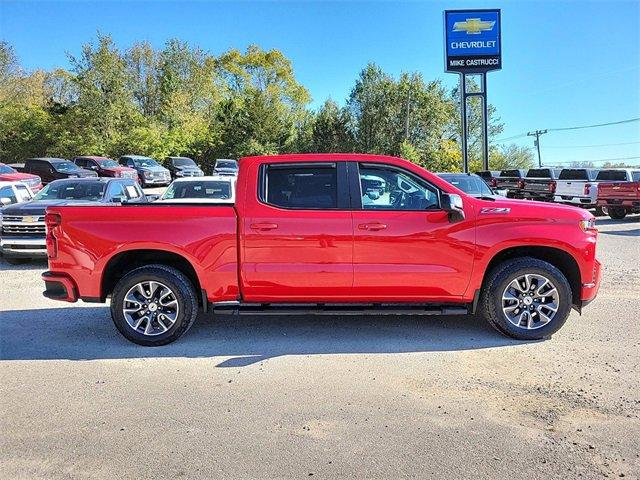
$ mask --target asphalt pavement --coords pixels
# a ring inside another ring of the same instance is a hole
[[[600,220],[599,257],[605,266],[601,295],[580,315],[573,311],[565,326],[549,340],[536,342],[515,341],[501,336],[481,321],[466,317],[202,317],[180,341],[165,347],[145,348],[129,343],[117,333],[105,305],[55,303],[41,296],[43,261],[16,267],[0,261],[0,478],[360,478],[568,478],[637,477],[640,470],[640,333],[638,311],[640,303],[640,216],[619,221]]]

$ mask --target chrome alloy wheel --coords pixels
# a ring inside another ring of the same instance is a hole
[[[179,307],[177,299],[173,291],[162,283],[154,281],[143,281],[130,288],[124,298],[123,309],[124,318],[133,330],[144,335],[152,336],[164,333],[172,327],[178,317]]]
[[[529,330],[540,328],[552,321],[556,315],[560,305],[559,293],[554,284],[547,278],[539,274],[524,274],[511,281],[504,290],[502,297],[502,310],[508,321],[517,327]]]

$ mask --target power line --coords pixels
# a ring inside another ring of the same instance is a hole
[[[584,129],[615,125],[630,123],[640,121],[640,117],[636,117],[629,119],[623,120],[598,124],[567,127],[551,128],[545,130],[549,131],[562,131]],[[496,140],[493,142],[502,142],[516,139],[526,137],[527,133],[525,132],[514,136]]]
[[[561,149],[580,148],[586,148],[603,147],[616,146],[631,145],[640,144],[640,141],[636,141],[634,142],[625,142],[619,143],[603,144],[581,145],[556,146],[552,146],[546,145],[544,149],[551,148]]]
[[[635,122],[640,121],[640,117],[624,120],[599,124],[588,125],[582,126],[569,127],[555,128],[551,128],[547,130],[551,131],[562,131],[582,129],[592,128],[606,126],[622,124]]]

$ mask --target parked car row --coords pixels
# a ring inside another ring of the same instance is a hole
[[[564,204],[597,210],[614,218],[620,219],[631,213],[640,213],[640,169],[606,169],[572,168],[559,169],[551,168],[536,168],[532,169],[516,169],[497,171],[483,171],[477,173],[492,189],[505,190],[508,198],[537,200]]]
[[[50,182],[61,179],[93,177],[123,178],[136,179],[142,187],[161,186],[167,186],[173,179],[187,177],[204,177],[204,171],[189,157],[167,157],[164,163],[166,167],[156,160],[150,157],[138,155],[125,155],[116,160],[99,156],[77,156],[70,161],[65,159],[48,157],[26,159],[24,164],[0,165],[0,181],[21,181],[25,183],[35,192]],[[221,159],[216,161],[213,172],[223,175],[237,175],[238,168],[235,160]]]

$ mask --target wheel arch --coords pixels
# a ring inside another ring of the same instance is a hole
[[[198,275],[191,262],[183,256],[176,253],[164,250],[152,249],[134,249],[121,252],[111,257],[108,261],[103,270],[100,293],[101,297],[101,301],[105,301],[108,296],[113,292],[115,286],[120,279],[129,272],[137,268],[153,264],[160,264],[170,266],[182,272],[191,282],[202,306],[203,302],[202,289]]]
[[[578,264],[574,257],[568,252],[562,249],[556,247],[536,246],[515,246],[506,248],[496,253],[489,262],[484,272],[481,285],[481,289],[485,287],[490,276],[497,266],[508,260],[527,257],[534,258],[550,263],[561,271],[571,286],[572,296],[572,304],[576,307],[580,306],[581,285],[582,287],[580,269]]]

